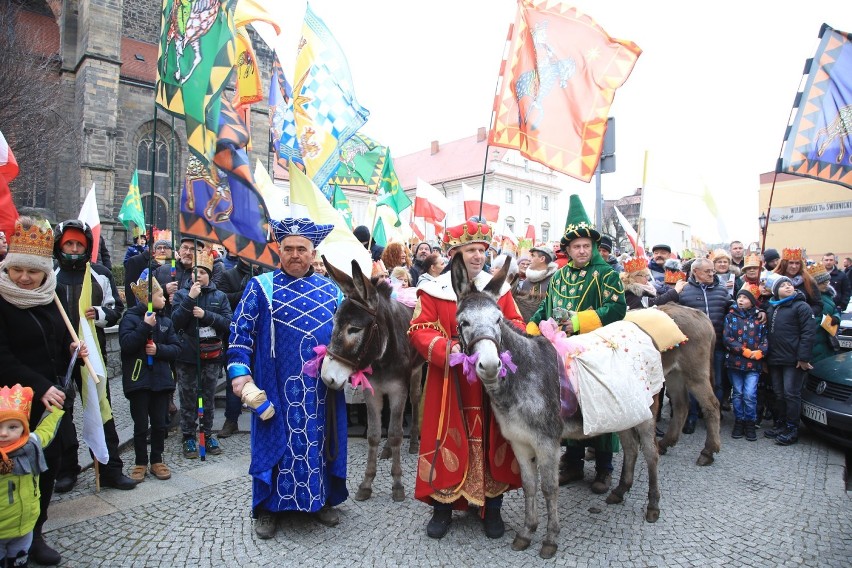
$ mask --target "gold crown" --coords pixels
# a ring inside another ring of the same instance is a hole
[[[25,229],[19,220],[16,220],[14,231],[9,241],[8,252],[10,253],[24,254],[52,258],[53,254],[54,236],[54,232],[48,223],[41,224],[35,221],[29,228]]]
[[[744,261],[743,269],[752,268],[761,268],[762,262],[760,256],[755,253],[747,255]]]
[[[143,304],[147,303],[148,293],[148,280],[147,278],[148,274],[143,274],[137,282],[129,284],[135,297]],[[152,290],[152,296],[159,291],[162,292],[162,289],[156,277],[153,277]]]
[[[783,248],[781,258],[787,261],[794,261],[803,262],[803,250],[798,247],[794,248]]]
[[[14,418],[22,420],[25,424],[28,423],[29,419],[34,392],[32,388],[28,387],[22,387],[19,383],[11,387],[4,387],[0,388],[0,420],[5,420]]]
[[[664,282],[667,284],[675,284],[681,280],[687,280],[688,278],[687,274],[682,271],[673,271],[665,270]]]
[[[483,243],[487,246],[491,240],[492,232],[491,227],[484,223],[478,223],[474,221],[468,221],[457,226],[447,228],[445,232],[443,242],[451,248],[472,243]]]
[[[199,268],[203,268],[207,270],[211,276],[213,271],[214,258],[212,248],[205,248],[200,250],[196,251],[196,263]]]
[[[161,241],[167,241],[171,248],[172,240],[172,232],[168,229],[158,230],[154,229],[154,242]]]
[[[648,265],[648,260],[644,257],[639,257],[625,261],[624,266],[624,271],[629,273],[636,272],[647,269]]]
[[[807,271],[818,283],[825,282],[830,280],[830,275],[826,269],[823,264],[818,262],[814,264],[807,267]]]

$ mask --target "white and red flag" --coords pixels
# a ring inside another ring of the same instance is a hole
[[[499,216],[500,206],[496,204],[490,203],[483,201],[480,209],[480,192],[473,189],[462,182],[462,186],[464,205],[464,209],[465,221],[474,216],[480,216],[481,209],[481,217],[492,223],[497,223]]]

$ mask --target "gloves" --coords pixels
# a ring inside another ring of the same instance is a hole
[[[763,354],[761,350],[752,350],[747,348],[743,348],[742,352],[745,357],[751,359],[759,360],[763,358]]]
[[[274,405],[268,401],[265,391],[261,390],[252,382],[248,382],[243,386],[241,399],[243,403],[259,415],[260,419],[265,421],[274,416],[275,412]]]
[[[747,348],[743,348],[742,351],[743,355],[747,358],[751,359],[753,354],[753,352],[751,349]]]
[[[831,325],[834,326],[838,326],[840,321],[838,317],[833,315],[831,316],[830,317]]]

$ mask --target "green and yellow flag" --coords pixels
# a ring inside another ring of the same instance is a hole
[[[340,186],[335,184],[332,204],[340,213],[350,230],[353,229],[352,224],[352,211],[347,198],[341,189]]]
[[[402,224],[399,216],[401,212],[412,205],[412,202],[402,189],[395,171],[389,148],[387,148],[381,179],[379,186],[379,197],[376,205],[384,205],[390,207],[397,214],[397,219],[393,226],[400,227]],[[374,236],[374,240],[378,241]]]
[[[156,104],[168,113],[185,120],[189,148],[206,166],[210,163],[214,154],[219,123],[221,92],[229,81],[235,65],[236,49],[234,14],[237,0],[200,1],[184,0],[163,0],[161,37],[157,72]]]
[[[118,214],[118,219],[128,231],[132,231],[134,237],[142,234],[145,229],[145,221],[144,212],[141,201],[140,191],[138,185],[138,171],[135,170],[130,183],[129,189]]]

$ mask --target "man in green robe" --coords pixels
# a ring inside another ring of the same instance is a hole
[[[532,334],[538,334],[538,323],[551,317],[562,325],[562,329],[568,334],[586,333],[624,318],[627,309],[621,280],[619,276],[601,256],[597,245],[601,236],[591,223],[578,196],[572,194],[564,234],[560,242],[562,250],[569,256],[570,261],[553,275],[545,297],[530,321],[527,331]],[[566,451],[561,460],[559,481],[561,486],[584,478],[583,468],[584,446],[595,449],[596,476],[591,488],[593,492],[600,494],[607,492],[611,483],[613,453],[621,450],[617,434],[605,434],[585,440],[566,442]]]

